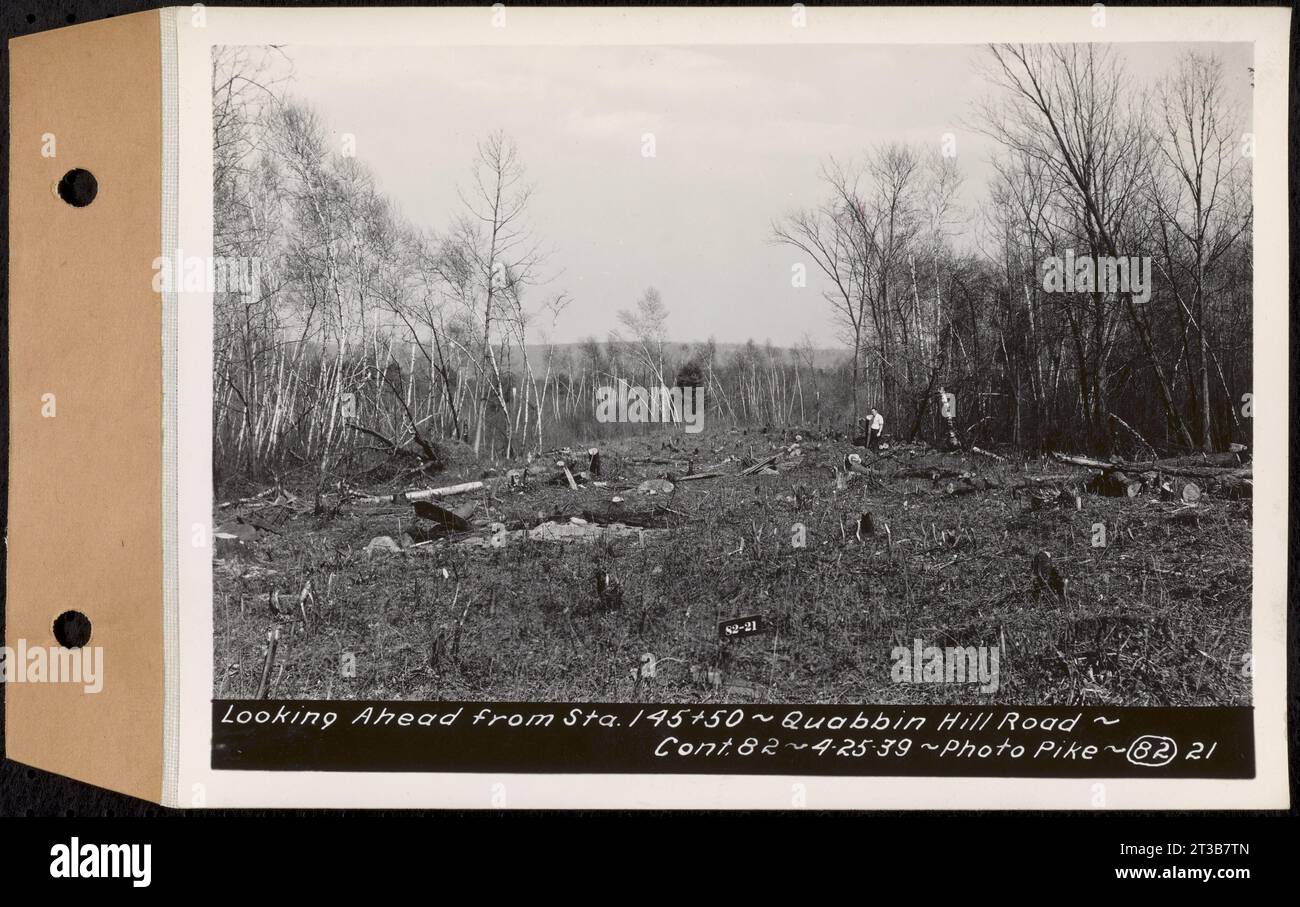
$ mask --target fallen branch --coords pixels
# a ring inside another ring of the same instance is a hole
[[[1109,471],[1115,470],[1136,472],[1159,471],[1171,475],[1210,479],[1226,475],[1248,478],[1252,477],[1252,467],[1234,465],[1219,466],[1209,465],[1200,466],[1184,465],[1190,463],[1204,462],[1208,464],[1223,462],[1228,458],[1235,458],[1235,454],[1207,455],[1204,461],[1193,458],[1177,458],[1144,462],[1105,461],[1087,457],[1053,452],[1053,458],[1064,463]]]
[[[1121,418],[1113,413],[1107,411],[1107,415],[1130,433],[1142,446],[1154,456],[1155,454],[1155,449],[1148,441],[1129,424]]]
[[[1076,477],[1074,474],[1047,474],[1049,475],[1029,476],[1019,477],[1014,484],[1016,487],[1020,487],[1037,484],[1050,484],[1073,481]]]
[[[968,470],[948,467],[937,467],[930,467],[901,469],[892,474],[897,478],[928,479],[935,482],[941,479],[949,478],[954,479],[971,477],[972,473]]]
[[[416,461],[428,467],[442,466],[443,460],[436,448],[415,429],[413,440],[420,449],[414,450],[406,446],[407,442],[398,442],[376,431],[349,420],[344,426],[354,431],[376,439],[386,445],[381,448],[371,448],[393,456],[399,456]]]
[[[764,468],[770,466],[776,462],[780,455],[779,453],[773,455],[762,461],[754,464],[738,473],[738,476],[747,476],[758,472]]]

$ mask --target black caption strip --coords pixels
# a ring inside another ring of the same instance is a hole
[[[1119,708],[912,706],[672,705],[650,704],[216,700],[213,705],[213,770],[425,772],[659,773],[1106,778],[1254,778],[1253,710],[1249,708]]]

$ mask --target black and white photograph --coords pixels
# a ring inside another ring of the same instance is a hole
[[[429,47],[245,45],[212,48],[213,350],[213,698],[220,699],[895,705],[1248,706],[1252,703],[1253,49],[1249,43],[1084,43],[1027,44]]]
[[[838,813],[864,853],[901,879],[941,859],[962,880],[1003,865],[1022,882],[1245,879],[1287,851],[1258,847],[1264,815],[1294,815],[1289,546],[1291,327],[1290,10],[1273,6],[542,6],[118,7],[85,16],[75,0],[64,13],[0,11],[7,42],[9,240],[0,308],[7,429],[0,662],[0,814],[51,818],[14,859],[42,878],[165,888],[215,852],[200,836],[242,841],[230,878],[264,877],[272,893],[302,877],[378,879],[387,865],[478,877],[423,829],[306,834],[257,820],[441,813],[525,822],[520,842],[462,825],[449,837],[523,878],[542,838],[568,852],[544,871],[558,880],[609,860],[549,823],[570,812],[609,850],[643,842],[727,850],[720,878],[756,876],[744,851],[769,836],[751,820],[767,814],[811,847],[839,834],[809,825]],[[78,820],[195,814],[218,820],[150,836]],[[658,826],[590,824],[620,814]],[[255,825],[231,837],[223,818]]]

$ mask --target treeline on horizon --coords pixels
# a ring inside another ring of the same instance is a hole
[[[437,226],[410,224],[319,114],[273,76],[275,49],[223,48],[213,57],[214,255],[261,262],[255,292],[215,292],[214,463],[223,474],[262,479],[301,468],[328,482],[367,451],[421,455],[432,465],[436,446],[455,438],[494,459],[643,428],[596,423],[595,394],[600,386],[703,385],[708,424],[849,429],[870,405],[880,409],[894,438],[925,436],[939,384],[959,397],[958,429],[975,444],[1096,452],[1213,450],[1251,439],[1242,397],[1251,391],[1252,269],[1249,132],[1226,98],[1224,65],[1215,57],[1188,51],[1156,85],[1141,85],[1126,73],[1121,56],[1105,45],[995,46],[986,51],[988,98],[972,111],[970,127],[997,140],[994,176],[976,211],[959,208],[961,174],[949,135],[929,147],[893,142],[820,164],[824,194],[797,211],[773,212],[770,241],[792,252],[792,293],[806,293],[844,340],[845,355],[833,364],[807,338],[792,346],[668,342],[668,314],[692,305],[645,288],[608,337],[567,345],[547,342],[569,298],[555,287],[545,240],[528,223],[531,187],[519,150],[504,132],[484,136],[463,174],[445,176],[460,186],[461,209]],[[1066,256],[1148,256],[1155,276],[1148,302],[1129,292],[1060,293],[1043,290],[1042,263]],[[355,416],[343,417],[345,394],[356,400]]]

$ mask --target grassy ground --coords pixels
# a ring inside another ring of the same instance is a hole
[[[831,468],[851,447],[809,435],[775,475],[734,476],[740,469],[794,443],[794,434],[750,430],[692,435],[670,433],[604,443],[606,488],[568,489],[533,480],[525,491],[476,492],[448,503],[476,503],[476,520],[528,526],[559,511],[610,514],[614,494],[627,499],[622,508],[668,529],[655,535],[563,544],[524,540],[498,548],[457,544],[463,535],[390,554],[363,550],[374,536],[400,537],[413,523],[410,505],[348,506],[320,515],[307,506],[232,506],[217,511],[222,524],[240,515],[270,528],[215,562],[215,695],[253,697],[266,666],[268,631],[279,628],[269,696],[303,698],[885,703],[922,702],[1165,705],[1248,704],[1251,680],[1242,669],[1250,646],[1251,502],[1205,498],[1197,505],[1082,495],[1082,509],[1053,505],[1036,509],[1009,487],[956,496],[923,474],[929,469],[970,471],[1009,480],[1070,469],[1052,462],[993,466],[984,458],[901,447],[840,491]],[[891,679],[892,650],[916,639],[928,646],[999,646],[1000,686],[983,694],[972,684],[902,684]],[[672,495],[644,496],[634,490],[641,478],[684,472],[687,458],[700,472],[730,456],[723,477],[678,484]],[[1041,547],[1070,583],[1064,597],[1036,587],[1030,559]],[[717,622],[738,615],[762,615],[769,632],[724,643]],[[633,672],[647,652],[659,660],[655,679],[637,682]],[[859,541],[855,528],[861,512],[872,512],[876,533]],[[1107,525],[1107,546],[1092,546],[1096,523]],[[792,545],[794,524],[806,526],[806,547]],[[451,485],[472,467],[438,479]]]

